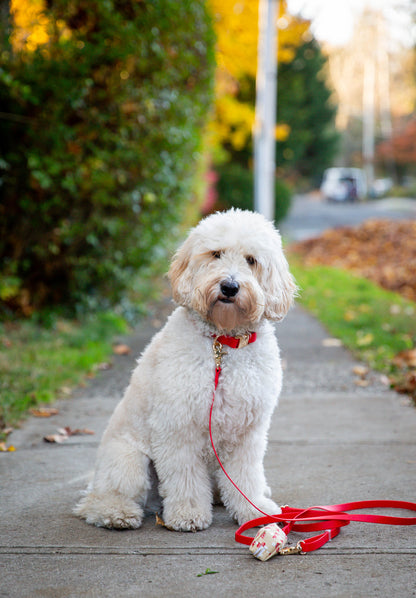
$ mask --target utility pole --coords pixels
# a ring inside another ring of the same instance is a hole
[[[373,55],[367,55],[364,59],[363,105],[363,131],[362,150],[364,166],[367,182],[367,189],[370,190],[374,181],[374,164],[375,142],[375,67]]]
[[[256,100],[254,134],[254,202],[255,210],[270,220],[274,220],[275,138],[277,81],[277,21],[279,6],[279,0],[259,0],[259,19],[258,58],[256,82]]]

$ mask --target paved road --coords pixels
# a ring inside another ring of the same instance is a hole
[[[295,195],[290,213],[280,227],[282,233],[289,241],[299,241],[318,235],[326,229],[336,227],[348,225],[357,225],[370,218],[387,219],[416,219],[416,200],[393,198],[365,202],[349,203],[340,202],[336,203],[330,203],[313,194]]]

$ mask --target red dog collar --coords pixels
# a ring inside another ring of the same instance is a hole
[[[236,349],[242,348],[250,344],[255,342],[257,338],[257,334],[254,332],[248,333],[241,335],[235,336],[237,337],[222,335],[217,337],[216,335],[212,335],[212,339],[213,338],[222,345],[225,345],[231,348]]]

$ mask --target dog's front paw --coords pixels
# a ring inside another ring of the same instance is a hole
[[[91,493],[82,499],[74,509],[74,513],[84,519],[90,524],[111,529],[136,529],[141,526],[143,517],[143,511],[139,505],[131,499],[117,495],[97,496]]]
[[[209,527],[212,521],[212,516],[211,512],[207,513],[195,509],[179,510],[166,509],[165,506],[163,513],[164,522],[167,527],[175,531],[190,532],[194,532],[203,530]]]
[[[263,497],[253,502],[262,512],[268,515],[276,515],[281,514],[282,510],[274,501],[267,497]],[[247,503],[246,507],[240,510],[233,515],[238,524],[241,525],[246,522],[254,518],[260,517],[262,513]]]

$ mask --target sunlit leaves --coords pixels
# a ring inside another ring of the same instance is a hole
[[[254,120],[254,105],[237,98],[240,82],[246,77],[255,78],[257,66],[258,20],[258,0],[233,1],[209,0],[214,19],[215,29],[217,37],[216,52],[217,67],[216,80],[216,114],[211,128],[212,134],[212,142],[215,147],[227,142],[236,150],[240,151],[247,143],[251,136]],[[298,19],[288,14],[285,0],[281,2],[278,23],[278,62],[290,62],[294,57],[296,48],[303,42],[309,27],[309,22]],[[289,130],[283,123],[276,130],[276,138],[286,140]]]

